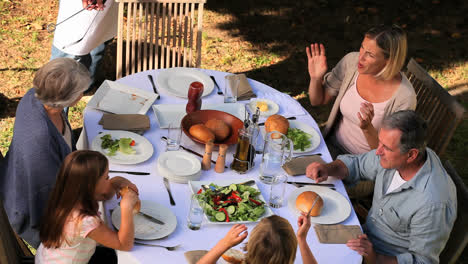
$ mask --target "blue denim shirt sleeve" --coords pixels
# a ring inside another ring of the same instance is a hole
[[[375,154],[375,150],[359,155],[340,155],[336,158],[340,160],[348,167],[349,175],[344,179],[344,183],[349,186],[354,186],[358,181],[363,180],[374,180],[378,174],[383,169],[380,165],[380,161],[379,157]]]
[[[439,203],[437,204],[431,204],[417,212],[412,219],[410,228],[411,232],[410,236],[411,238],[410,245],[407,252],[396,256],[399,263],[439,263],[439,256],[447,241],[452,227],[455,216],[452,208],[445,203]]]

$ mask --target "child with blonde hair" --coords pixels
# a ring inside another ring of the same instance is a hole
[[[109,167],[107,158],[99,152],[83,150],[73,152],[66,157],[59,171],[55,186],[50,196],[45,214],[41,223],[40,232],[41,243],[37,251],[35,258],[36,263],[88,263],[96,249],[97,242],[109,248],[128,251],[133,247],[134,237],[133,209],[138,200],[136,185],[121,177],[108,178]],[[120,189],[126,186],[131,190],[127,192],[120,202],[121,210],[121,229],[116,233],[100,220],[98,209],[98,201],[106,200],[112,197]]]
[[[245,262],[248,264],[293,264],[296,256],[297,246],[298,244],[304,264],[315,264],[317,263],[307,243],[306,238],[310,225],[310,218],[303,214],[298,219],[298,230],[296,235],[291,225],[285,218],[275,215],[262,219],[252,231],[249,240],[244,248],[247,252],[245,256]],[[239,244],[246,238],[248,234],[246,225],[236,224],[228,231],[225,237],[218,242],[212,249],[197,262],[197,264],[214,264],[228,249]]]

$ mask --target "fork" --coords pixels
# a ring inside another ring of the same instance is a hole
[[[300,188],[305,186],[307,186],[303,184],[291,183],[292,185],[298,188]],[[322,187],[330,188],[331,189],[336,191],[336,188],[335,187],[331,187],[321,186]],[[319,186],[320,185],[313,185],[315,186]]]
[[[143,243],[138,241],[134,241],[134,244],[141,245],[145,246],[158,247],[164,248],[169,251],[174,251],[178,249],[181,245],[180,244],[173,246],[166,246],[158,245]]]

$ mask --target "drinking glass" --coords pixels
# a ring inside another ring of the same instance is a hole
[[[198,194],[194,194],[192,195],[191,196],[191,201],[189,211],[187,217],[187,221],[188,227],[192,230],[198,230],[202,227],[201,226],[203,219],[203,213],[204,215],[203,209],[205,202],[198,199],[199,195]]]
[[[167,142],[166,151],[172,151],[179,150],[180,146],[181,136],[181,129],[179,124],[175,123],[169,123],[168,126],[167,138]]]
[[[224,99],[224,103],[237,103],[238,89],[240,82],[240,77],[237,75],[229,75],[225,76],[225,84]]]
[[[283,174],[278,174],[274,176],[271,184],[271,188],[269,200],[269,205],[273,208],[278,208],[282,207],[284,199],[285,188],[287,179],[287,176]]]
[[[290,161],[292,157],[293,145],[291,140],[285,135],[281,133],[276,131],[272,131],[265,136],[264,147],[263,149],[262,160],[260,167],[259,180],[263,183],[268,184],[272,184],[274,176],[280,171],[282,170],[282,166],[285,162]]]

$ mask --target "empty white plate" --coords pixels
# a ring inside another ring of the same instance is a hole
[[[163,238],[169,235],[175,231],[177,224],[177,219],[174,213],[168,208],[162,205],[152,201],[146,200],[141,200],[141,211],[165,223],[164,225],[157,224],[149,220],[145,217],[136,213],[134,216],[135,238],[145,240],[151,240]],[[112,213],[112,222],[116,229],[120,229],[121,223],[121,209],[119,205]]]
[[[203,83],[204,89],[202,96],[206,96],[210,94],[214,88],[214,84],[212,80],[209,76],[199,70],[192,68],[176,67],[163,70],[158,75],[156,81],[159,88],[165,91],[170,94],[178,97],[187,98],[188,92],[189,87],[191,83],[197,81]]]
[[[192,154],[188,153],[184,151],[169,151],[162,153],[159,157],[157,162],[161,169],[169,172],[178,176],[189,176],[195,174],[201,170],[201,162]]]

